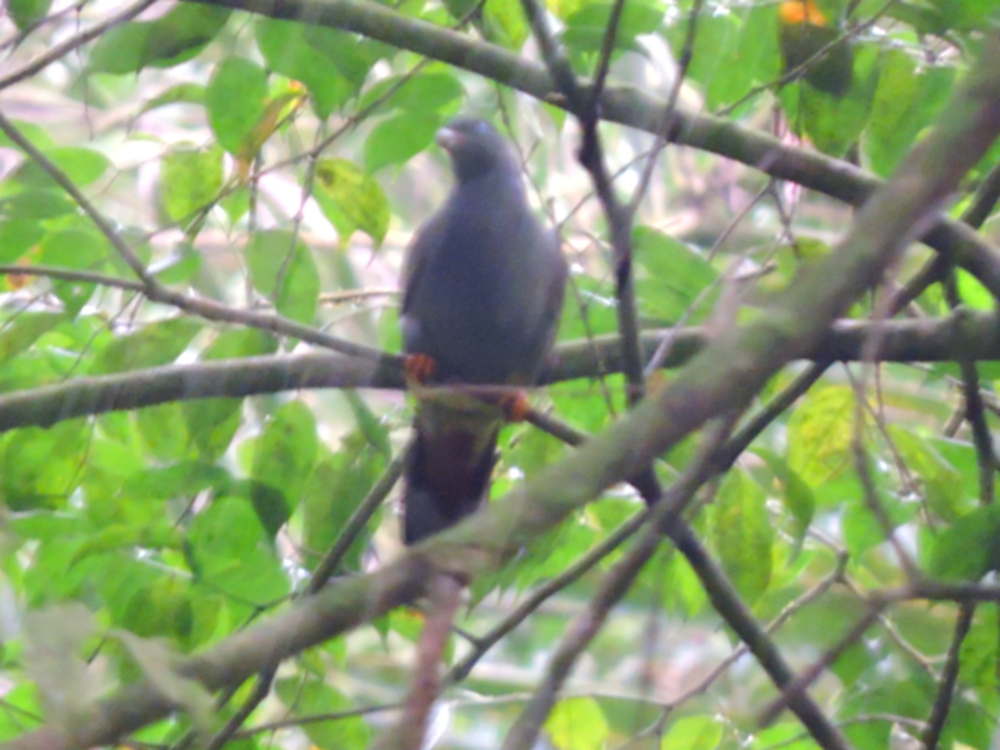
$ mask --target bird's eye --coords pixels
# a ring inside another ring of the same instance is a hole
[[[486,134],[488,132],[489,128],[488,124],[483,121],[478,121],[475,125],[476,131],[482,134]]]

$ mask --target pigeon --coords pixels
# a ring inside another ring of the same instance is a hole
[[[568,271],[556,230],[546,227],[535,215],[528,202],[519,161],[509,143],[487,121],[462,116],[448,122],[437,134],[437,143],[450,155],[455,181],[446,202],[420,226],[405,254],[402,276],[403,295],[400,322],[404,350],[417,399],[415,439],[405,471],[404,508],[404,541],[410,545],[449,527],[476,510],[488,495],[499,430],[510,414],[499,399],[480,398],[461,386],[509,386],[511,391],[534,384],[549,355],[559,323]],[[441,387],[423,387],[430,381]]]

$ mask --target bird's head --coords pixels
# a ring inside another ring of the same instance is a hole
[[[512,169],[517,170],[517,164],[507,143],[491,124],[479,119],[462,117],[453,119],[438,131],[436,139],[438,144],[447,151],[451,159],[455,175],[459,182],[466,182],[483,176],[498,168],[506,170]]]

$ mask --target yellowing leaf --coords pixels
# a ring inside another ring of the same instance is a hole
[[[595,699],[581,697],[560,701],[551,713],[545,724],[545,728],[555,746],[561,750],[597,750],[602,747],[609,733],[609,725]]]

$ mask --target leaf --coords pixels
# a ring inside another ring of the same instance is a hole
[[[392,92],[393,93],[374,110],[377,112],[388,112],[396,109],[433,116],[439,112],[450,112],[453,104],[459,104],[465,92],[462,84],[455,76],[444,73],[421,73],[413,76],[390,76],[380,80],[366,89],[361,103],[362,107],[372,106],[376,101]]]
[[[230,474],[221,467],[196,461],[183,461],[170,466],[148,469],[132,475],[124,482],[123,491],[136,498],[145,499],[168,499],[191,496],[207,488],[221,485],[231,480]]]
[[[815,488],[839,475],[852,465],[851,454],[853,431],[855,395],[851,388],[844,386],[829,386],[813,390],[797,405],[788,423],[787,459],[790,469],[795,472],[811,487]]]
[[[554,707],[544,726],[554,746],[560,750],[598,750],[604,746],[610,732],[608,722],[596,701],[591,698],[581,697],[561,700]]]
[[[399,114],[378,123],[365,141],[364,152],[365,170],[371,174],[386,166],[403,164],[430,145],[437,131],[442,126],[442,118],[435,115],[408,113]]]
[[[814,515],[816,502],[812,491],[797,473],[793,471],[781,457],[766,448],[756,448],[752,451],[765,461],[773,473],[782,491],[782,498],[793,519],[793,539],[797,550],[800,548]]]
[[[298,503],[303,487],[313,468],[318,444],[315,421],[312,413],[301,401],[292,401],[278,408],[265,425],[261,434],[255,442],[253,464],[250,476],[255,480],[270,487],[280,493],[284,500],[285,508],[275,508],[269,501],[265,507],[266,495],[260,492],[254,493],[254,503],[262,524],[273,537]]]
[[[314,195],[321,208],[337,229],[341,245],[345,246],[355,228],[365,232],[373,239],[376,248],[380,246],[388,230],[390,215],[388,200],[379,183],[367,175],[360,167],[345,159],[325,159],[318,162],[316,168],[316,181]],[[330,201],[335,204],[336,210],[328,210]]]
[[[6,10],[11,19],[17,27],[22,32],[45,17],[51,8],[52,0],[8,0]]]
[[[251,280],[256,288],[273,300],[278,313],[300,322],[311,323],[314,317],[319,295],[319,284],[318,271],[311,253],[301,239],[291,232],[283,230],[256,232],[246,247],[246,257]]]
[[[722,740],[723,732],[723,724],[713,716],[684,716],[672,723],[662,738],[660,747],[664,750],[714,750]]]
[[[9,264],[19,259],[42,238],[44,231],[38,222],[33,220],[13,219],[0,221],[0,263]]]
[[[93,48],[89,60],[89,71],[122,74],[137,72],[146,66],[171,67],[194,57],[222,30],[232,11],[220,7],[181,3],[153,22],[130,22],[113,28],[103,34]]]
[[[269,69],[305,85],[310,94],[319,118],[325,119],[346,101],[352,92],[352,87],[338,72],[329,57],[309,42],[309,28],[301,23],[263,18],[255,20],[254,28],[257,44]]]
[[[39,261],[43,264],[73,269],[94,270],[109,258],[109,244],[106,238],[95,231],[75,229],[49,231],[40,244],[41,254]],[[60,281],[53,278],[50,282],[56,294],[64,304],[64,311],[71,317],[75,317],[91,297],[96,287],[94,284],[75,281]]]
[[[561,35],[562,42],[574,53],[599,53],[603,43],[613,6],[612,2],[592,2],[583,5],[567,18],[565,28]],[[625,5],[621,15],[615,39],[615,48],[619,50],[640,50],[634,39],[639,35],[653,33],[658,29],[663,20],[664,10],[659,4],[650,0],[636,0]]]
[[[68,197],[65,193],[45,190],[25,190],[0,200],[0,217],[9,219],[24,220],[40,220],[49,219],[76,212],[78,208],[75,202]]]
[[[78,147],[58,147],[43,150],[43,155],[55,165],[72,182],[78,187],[83,187],[91,184],[101,177],[111,165],[109,159],[101,153],[90,149]],[[10,177],[29,189],[41,189],[62,191],[62,189],[42,167],[32,160],[27,159]]]
[[[275,691],[280,699],[296,716],[305,717],[341,713],[356,707],[342,693],[319,679],[286,678],[276,682]],[[335,717],[328,721],[311,721],[303,724],[303,729],[316,748],[342,748],[347,749],[368,747],[371,731],[362,717]]]
[[[285,596],[289,589],[289,582],[269,542],[273,535],[264,530],[251,503],[244,497],[224,497],[215,498],[210,506],[195,516],[188,534],[192,567],[197,581],[203,582],[239,602],[256,606],[269,604]]]
[[[1000,505],[993,504],[986,506],[978,507],[960,518],[939,536],[934,546],[929,567],[933,576],[954,581],[977,581],[990,571],[995,570],[1000,566]]]
[[[735,468],[728,473],[723,481],[712,509],[712,539],[723,568],[743,598],[751,605],[767,588],[771,576],[773,531],[766,508],[766,494],[743,469]]]
[[[162,283],[169,284],[176,284],[191,280],[202,267],[202,255],[188,242],[179,242],[175,248],[174,253],[166,258],[151,269]]]
[[[846,95],[838,97],[818,90],[810,86],[800,86],[798,93],[800,100],[799,116],[802,130],[821,152],[840,158],[857,141],[868,122],[878,77],[878,46],[869,44],[859,44],[854,46],[853,84]],[[782,92],[782,102],[788,96],[794,96],[793,87],[786,87]]]
[[[879,62],[880,74],[872,105],[871,117],[864,135],[863,144],[874,171],[884,177],[889,176],[909,150],[918,134],[930,123],[944,105],[952,88],[955,70],[949,67],[923,67],[918,70],[916,63],[911,55],[901,50],[890,49],[884,52]]]
[[[265,102],[268,92],[268,76],[266,71],[255,63],[242,57],[230,56],[223,59],[214,70],[205,93],[205,102],[210,124],[221,146],[231,154],[240,156],[247,142],[248,138],[263,115]]]
[[[0,332],[0,363],[4,362],[19,354],[32,346],[39,337],[60,323],[66,320],[66,315],[62,313],[42,312],[25,312],[6,324]]]
[[[689,322],[698,322],[711,312],[718,293],[705,294],[704,299],[699,299],[705,289],[717,279],[718,273],[700,254],[685,244],[662,233],[647,227],[637,227],[633,234],[633,253],[640,270],[636,273],[636,288],[647,314],[655,316],[665,325],[670,325],[678,321],[698,299],[698,307]]]
[[[192,83],[180,83],[170,87],[160,94],[144,103],[140,110],[136,114],[136,118],[151,111],[174,104],[186,103],[187,104],[204,105],[206,90],[204,85]]]
[[[165,210],[174,221],[184,221],[192,219],[194,214],[213,203],[217,198],[223,183],[223,151],[217,147],[200,149],[189,146],[182,146],[171,151],[162,160],[160,172],[160,188]]]
[[[385,466],[384,457],[372,448],[359,433],[350,433],[342,442],[341,449],[334,455],[324,458],[316,464],[302,490],[302,499],[306,546],[315,551],[327,550],[343,531],[347,521],[379,478]],[[341,566],[348,570],[359,570],[360,558],[366,544],[366,537],[362,533],[351,547]]]
[[[97,355],[90,369],[91,374],[106,374],[167,364],[177,359],[198,332],[202,330],[202,323],[197,321],[184,318],[173,318],[167,320],[151,323],[135,333],[116,338]]]
[[[229,445],[240,423],[240,415],[243,398],[214,398],[182,403],[182,407],[192,445],[197,449],[199,458],[208,463],[216,461]],[[202,360],[216,360],[268,354],[276,352],[278,342],[274,335],[257,329],[225,330],[202,353]]]

